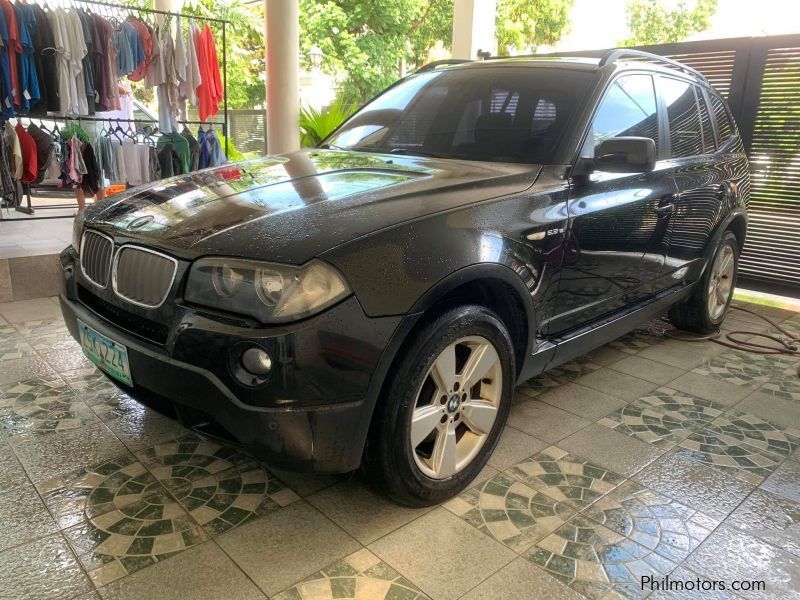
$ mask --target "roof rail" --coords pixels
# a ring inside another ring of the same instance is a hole
[[[469,59],[450,59],[437,60],[430,63],[426,64],[414,71],[414,73],[420,73],[433,70],[441,66],[475,62]]]
[[[683,72],[697,77],[706,83],[709,83],[705,75],[690,67],[671,59],[655,54],[639,50],[631,49],[612,49],[605,54],[599,62],[598,67],[602,67],[607,64],[616,62],[618,60],[627,56],[645,58],[669,65]]]

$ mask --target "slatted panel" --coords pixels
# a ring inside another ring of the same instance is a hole
[[[670,54],[665,56],[695,69],[707,77],[711,84],[723,97],[727,99],[730,91],[736,50],[728,50],[724,51],[688,53],[682,54]]]
[[[800,47],[768,49],[758,109],[755,121],[750,155],[751,173],[751,193],[749,211],[750,218],[747,241],[741,262],[741,275],[754,279],[778,282],[790,286],[800,286]]]

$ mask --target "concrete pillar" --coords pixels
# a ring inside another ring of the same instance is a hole
[[[265,0],[266,76],[267,100],[267,128],[268,150],[269,154],[280,154],[299,150],[300,139],[299,126],[299,21],[297,0]]]
[[[495,55],[497,51],[497,47],[495,35],[496,0],[454,0],[453,37],[452,53],[453,58],[466,59],[476,59],[478,51],[488,51]]]

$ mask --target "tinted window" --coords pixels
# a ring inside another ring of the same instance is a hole
[[[732,130],[728,113],[722,100],[715,94],[710,94],[711,104],[713,113],[714,113],[717,125],[718,142],[718,146],[722,146],[732,135]]]
[[[671,156],[676,158],[692,156],[702,154],[702,140],[698,108],[693,85],[684,81],[666,77],[661,77],[661,91],[666,105],[670,132]]]
[[[575,114],[578,103],[588,96],[595,76],[590,72],[549,68],[513,67],[494,67],[442,70],[411,76],[365,106],[325,142],[332,147],[361,151],[430,154],[452,158],[538,163],[551,163],[555,149]]]
[[[652,77],[648,75],[629,75],[618,78],[607,91],[594,117],[589,135],[586,141],[582,155],[586,157],[595,157],[595,150],[599,143],[609,138],[621,136],[635,136],[651,138],[658,144],[658,125],[656,103]]]
[[[706,101],[705,96],[701,88],[696,87],[696,92],[700,110],[700,120],[702,129],[703,143],[703,153],[713,153],[716,148],[716,143],[711,118]]]

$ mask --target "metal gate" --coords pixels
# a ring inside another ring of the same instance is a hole
[[[750,159],[752,179],[747,240],[741,259],[740,282],[748,287],[800,296],[800,34],[782,36],[738,38],[636,47],[642,50],[675,59],[702,72],[720,93],[727,98],[739,128]],[[579,52],[570,54],[595,54],[595,52]]]

